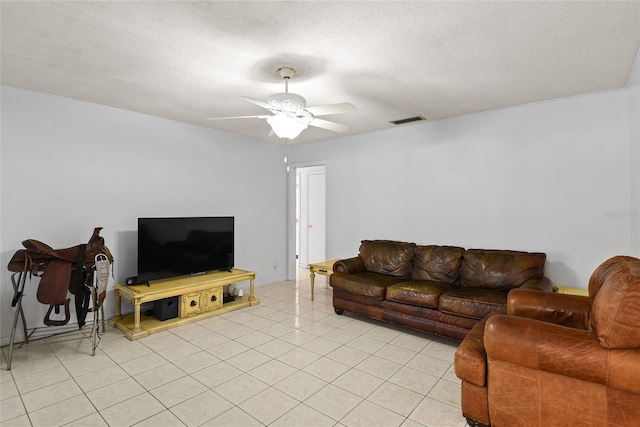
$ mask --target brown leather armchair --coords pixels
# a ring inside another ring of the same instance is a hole
[[[624,256],[616,256],[606,261],[595,270],[589,281],[589,297],[517,289],[510,292],[508,302],[508,314],[492,313],[474,327],[457,349],[454,360],[456,374],[462,381],[462,412],[471,425],[516,426],[636,426],[640,419],[640,259]]]

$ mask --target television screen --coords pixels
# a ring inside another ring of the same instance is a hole
[[[234,265],[234,217],[191,217],[169,218],[138,218],[138,283],[142,283],[163,278],[203,273],[216,270],[231,269]]]

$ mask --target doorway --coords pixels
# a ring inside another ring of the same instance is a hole
[[[326,238],[327,234],[326,209],[327,192],[326,179],[326,164],[322,163],[315,164],[291,165],[289,180],[289,227],[288,252],[289,256],[288,273],[289,280],[294,280],[297,267],[307,268],[308,264],[326,260]]]

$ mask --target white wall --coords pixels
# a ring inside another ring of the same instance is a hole
[[[631,254],[640,257],[640,48],[635,61],[633,70],[628,81],[629,101],[630,153],[631,187],[630,191],[631,197],[631,208],[629,212],[629,219],[631,223],[631,234],[632,238],[631,249]]]
[[[277,145],[154,117],[6,86],[1,86],[2,153],[1,160],[1,254],[4,267],[25,238],[35,238],[56,247],[66,247],[86,242],[95,226],[105,227],[102,234],[115,257],[115,281],[111,278],[106,317],[114,315],[113,285],[137,273],[137,218],[145,216],[235,216],[235,265],[239,268],[257,271],[256,286],[286,279],[286,173],[282,164],[282,147]],[[8,343],[13,315],[10,305],[13,292],[8,271],[3,267],[1,277],[1,336],[3,344]],[[41,325],[47,307],[35,301],[36,282],[28,283],[24,304],[28,327]]]
[[[474,248],[508,249],[545,252],[548,257],[546,272],[559,286],[586,287],[591,272],[607,257],[631,252],[630,221],[615,214],[630,207],[629,104],[626,89],[494,111],[434,122],[409,125],[389,130],[334,139],[328,142],[294,145],[289,153],[292,162],[326,161],[328,186],[328,258],[355,256],[361,239],[388,239],[412,241],[421,244],[446,244]]]
[[[640,149],[640,68],[637,61],[627,89],[501,110],[291,147],[289,163],[327,162],[328,258],[355,256],[361,239],[383,238],[412,241],[422,244],[449,244],[470,247],[544,251],[548,254],[547,274],[558,284],[585,288],[590,273],[602,260],[617,254],[640,254]],[[286,275],[286,183],[281,146],[149,116],[0,85],[1,108],[0,245],[3,266],[25,238],[35,238],[60,247],[85,242],[94,226],[104,226],[103,235],[116,258],[116,284],[136,272],[136,221],[139,216],[232,215],[236,217],[236,266],[257,271],[257,285],[283,280]],[[13,316],[10,306],[12,291],[8,271],[0,272],[0,337],[6,345]],[[41,326],[46,307],[35,301],[36,282],[26,288],[25,309],[29,326]],[[108,317],[114,313],[112,292],[106,305]]]

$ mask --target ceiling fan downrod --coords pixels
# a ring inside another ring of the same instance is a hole
[[[289,79],[293,77],[295,74],[295,70],[289,67],[283,67],[278,69],[278,74],[284,79],[285,83],[285,93],[288,93],[288,83]]]

